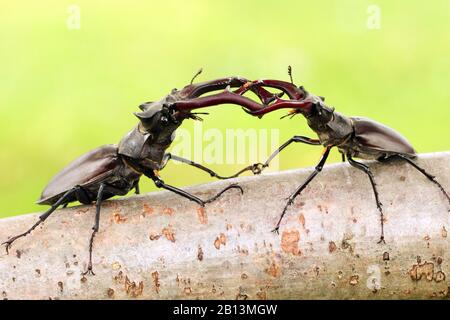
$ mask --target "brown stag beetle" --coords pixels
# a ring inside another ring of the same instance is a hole
[[[157,172],[163,169],[167,163],[171,159],[183,162],[208,172],[211,176],[222,179],[231,178],[220,176],[213,171],[201,165],[166,152],[173,140],[175,131],[185,119],[200,119],[196,113],[191,113],[193,109],[225,103],[237,104],[255,111],[259,109],[260,105],[248,98],[240,96],[240,92],[248,91],[241,86],[249,81],[238,77],[225,78],[195,84],[191,84],[180,90],[175,89],[168,95],[159,101],[146,103],[140,106],[142,112],[134,113],[140,120],[139,124],[122,139],[118,146],[113,144],[101,146],[79,157],[57,174],[44,189],[37,203],[51,206],[30,229],[23,233],[10,238],[4,244],[8,253],[13,242],[28,234],[44,221],[60,206],[64,207],[71,202],[78,201],[83,204],[96,203],[95,221],[89,244],[89,261],[86,273],[94,274],[92,270],[92,251],[94,238],[99,229],[101,202],[116,195],[124,196],[134,187],[139,194],[139,179],[143,175],[153,180],[156,186],[173,192],[203,206],[217,199],[226,191],[230,189],[238,189],[243,193],[242,188],[236,184],[231,184],[210,199],[203,200],[187,192],[165,183],[159,176]],[[251,88],[263,103],[269,103],[274,99],[273,95],[262,88]],[[223,92],[204,97],[199,97],[205,93],[225,88]],[[230,91],[229,87],[242,87],[234,92]]]
[[[277,80],[259,80],[246,85],[247,90],[264,87],[280,89],[289,96],[290,100],[283,100],[278,96],[270,103],[266,104],[256,111],[243,109],[247,112],[255,116],[261,117],[265,114],[283,108],[289,108],[293,110],[281,118],[301,114],[305,117],[310,128],[318,134],[318,140],[302,136],[294,136],[282,145],[263,163],[257,163],[242,170],[251,170],[258,175],[265,168],[269,166],[270,161],[292,142],[299,142],[311,145],[324,145],[324,151],[313,173],[291,194],[273,231],[278,233],[281,222],[288,208],[294,200],[306,187],[322,169],[333,147],[337,147],[342,156],[343,161],[347,160],[351,165],[367,174],[373,189],[376,204],[381,216],[381,231],[380,242],[384,242],[384,221],[382,204],[380,201],[374,177],[368,165],[353,160],[356,158],[377,160],[383,162],[396,158],[403,160],[419,171],[440,189],[450,204],[450,197],[441,184],[430,174],[416,164],[413,160],[416,156],[416,152],[409,142],[401,135],[392,129],[380,123],[370,119],[361,117],[347,117],[335,111],[334,108],[325,104],[325,99],[307,92],[302,86],[298,87],[293,84],[290,67],[289,74],[291,78],[291,83]]]

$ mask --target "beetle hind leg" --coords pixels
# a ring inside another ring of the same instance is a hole
[[[6,253],[9,254],[9,250],[11,247],[13,242],[22,237],[24,237],[33,231],[37,226],[41,224],[44,220],[39,219],[32,227],[25,232],[16,236],[10,238],[6,241],[1,244],[4,245],[5,245]]]
[[[385,243],[384,236],[384,215],[382,207],[382,204],[379,199],[379,195],[377,190],[376,185],[373,174],[370,169],[369,167],[362,163],[356,161],[352,159],[351,155],[347,155],[348,162],[354,167],[366,173],[368,176],[370,180],[373,190],[376,202],[377,207],[380,213],[381,228],[381,232],[380,239],[378,243]]]
[[[412,160],[406,156],[401,154],[396,154],[392,156],[389,158],[396,157],[405,160],[405,161],[416,169],[420,172],[439,188],[444,195],[447,199],[450,205],[450,197],[446,190],[444,188],[436,179],[434,175],[429,174],[426,170],[419,166]]]
[[[77,193],[77,192],[81,187],[78,186],[73,188],[68,191],[62,196],[53,204],[51,206],[46,212],[39,216],[39,220],[30,228],[25,232],[13,237],[2,243],[2,245],[5,245],[6,251],[8,255],[9,251],[9,250],[14,242],[18,239],[24,237],[30,233],[38,226],[46,220],[60,205],[64,205],[66,204],[68,199],[73,195]]]

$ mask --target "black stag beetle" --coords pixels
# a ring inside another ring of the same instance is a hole
[[[322,169],[333,147],[337,147],[342,156],[343,161],[347,160],[351,165],[367,174],[373,189],[376,204],[381,216],[381,234],[379,243],[384,243],[384,221],[382,205],[380,201],[373,174],[367,165],[353,160],[356,158],[377,160],[383,162],[396,158],[405,161],[419,171],[440,189],[450,204],[450,197],[441,184],[430,174],[416,164],[413,160],[416,156],[416,152],[409,142],[401,135],[392,129],[371,119],[360,117],[347,117],[335,111],[333,107],[326,105],[324,97],[314,95],[305,90],[303,86],[297,87],[292,83],[291,68],[288,73],[291,77],[291,83],[277,80],[258,80],[246,85],[246,90],[251,90],[255,87],[262,88],[264,87],[278,89],[288,96],[289,100],[281,99],[281,95],[276,96],[273,100],[256,111],[250,109],[245,111],[255,116],[261,117],[265,114],[283,108],[292,108],[291,112],[283,117],[301,114],[305,117],[310,128],[318,134],[318,140],[302,136],[294,136],[282,145],[263,163],[257,163],[241,171],[250,170],[257,174],[261,173],[269,164],[272,159],[285,148],[293,142],[299,142],[311,145],[321,145],[325,147],[319,162],[316,166],[314,172],[291,194],[273,231],[277,233],[284,215],[294,200],[306,187]]]
[[[99,229],[100,213],[102,201],[117,195],[124,196],[133,188],[139,193],[139,179],[143,175],[153,180],[157,187],[166,189],[197,203],[202,206],[217,199],[226,191],[230,189],[238,189],[243,192],[242,188],[236,184],[231,184],[210,199],[203,200],[187,192],[165,183],[159,176],[157,172],[165,167],[166,163],[171,159],[183,162],[205,171],[215,178],[225,179],[237,176],[223,177],[211,170],[194,162],[165,152],[173,141],[175,132],[185,119],[201,120],[196,113],[190,111],[194,109],[226,103],[237,104],[255,111],[261,106],[252,100],[239,94],[248,90],[241,86],[249,81],[239,77],[232,77],[192,84],[195,75],[190,84],[181,90],[173,89],[171,93],[159,101],[145,103],[140,106],[141,112],[135,114],[140,120],[137,126],[122,139],[118,146],[113,144],[101,146],[79,157],[57,174],[44,189],[37,203],[51,206],[30,229],[23,233],[10,238],[4,244],[8,253],[13,242],[28,234],[44,221],[60,206],[64,207],[71,202],[78,201],[83,204],[96,203],[95,221],[89,244],[89,261],[87,270],[84,274],[94,274],[92,270],[92,250],[94,238]],[[262,88],[251,88],[263,103],[268,103],[274,99],[273,95]],[[207,92],[226,89],[222,92],[203,97],[199,97]],[[241,87],[235,91],[230,91],[230,87]]]

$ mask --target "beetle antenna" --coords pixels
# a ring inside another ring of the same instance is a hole
[[[292,68],[289,64],[288,69],[288,74],[290,78],[291,83],[293,84],[292,72]]]
[[[192,84],[196,77],[197,77],[202,73],[203,69],[204,68],[200,68],[197,72],[193,77],[191,80],[190,84]]]

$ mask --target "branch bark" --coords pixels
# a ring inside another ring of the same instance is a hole
[[[369,180],[363,173],[345,164],[327,165],[323,171],[297,199],[282,223],[279,236],[270,232],[278,218],[287,196],[305,179],[312,169],[301,169],[217,182],[186,188],[191,192],[205,198],[232,182],[239,182],[246,192],[242,197],[236,189],[228,192],[216,202],[203,209],[191,202],[165,191],[105,202],[102,211],[100,230],[94,244],[94,276],[82,276],[88,257],[88,242],[94,220],[94,206],[81,206],[59,210],[30,235],[17,241],[8,255],[0,252],[0,295],[9,299],[240,299],[359,299],[438,298],[449,297],[449,239],[450,221],[449,204],[437,187],[412,167],[402,162],[389,164],[371,163],[384,207],[386,244],[377,244],[380,230],[379,216]],[[450,152],[420,155],[418,163],[435,176],[446,189],[450,189]],[[0,220],[0,241],[24,231],[37,220],[38,213]]]

